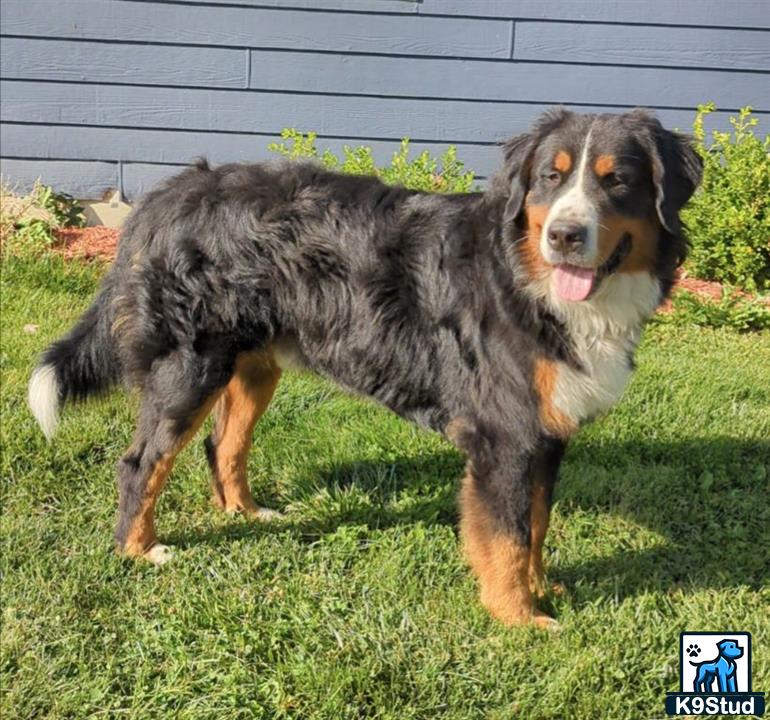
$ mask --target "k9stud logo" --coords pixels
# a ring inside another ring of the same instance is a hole
[[[747,632],[683,632],[680,637],[680,691],[667,693],[666,708],[667,715],[723,715],[734,716],[747,715],[760,716],[765,713],[764,693],[752,693],[751,682],[751,635]]]

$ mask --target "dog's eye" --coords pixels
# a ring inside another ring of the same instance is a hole
[[[541,179],[546,183],[551,185],[555,185],[561,182],[562,177],[560,172],[554,171],[550,171],[552,172],[547,172],[541,175]]]
[[[627,186],[628,182],[625,176],[615,172],[610,172],[603,176],[602,180],[604,185],[610,189],[617,188],[622,188]]]

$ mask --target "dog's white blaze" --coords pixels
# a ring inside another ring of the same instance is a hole
[[[28,388],[28,403],[33,414],[47,439],[52,439],[56,431],[59,420],[59,386],[54,367],[50,365],[44,365],[37,368],[32,374]]]
[[[647,272],[613,274],[605,279],[594,296],[581,303],[563,302],[554,294],[550,299],[552,305],[568,327],[583,369],[579,371],[560,363],[557,375],[553,401],[556,407],[577,424],[609,410],[620,399],[632,373],[628,360],[639,341],[643,322],[653,313],[660,299],[661,292],[658,280]]]
[[[573,221],[587,228],[588,232],[584,252],[585,263],[589,265],[596,261],[598,253],[598,212],[585,191],[585,181],[588,170],[588,159],[590,146],[591,132],[589,128],[582,151],[579,163],[574,175],[574,184],[554,202],[549,211],[541,234],[540,245],[541,253],[547,262],[554,264],[559,261],[547,241],[550,226],[555,220]]]

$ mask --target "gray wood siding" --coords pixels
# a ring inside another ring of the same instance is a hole
[[[711,127],[726,127],[728,115],[747,103],[754,107],[766,132],[770,115],[770,0],[260,0],[1,0],[0,5],[0,150],[3,177],[25,186],[37,177],[79,197],[96,197],[116,187],[130,200],[198,155],[218,162],[267,159],[267,146],[286,126],[320,133],[319,145],[340,152],[345,144],[369,144],[384,163],[404,136],[412,137],[414,149],[441,153],[449,143],[457,144],[459,157],[483,179],[496,167],[499,141],[526,128],[538,113],[555,103],[586,111],[614,111],[640,105],[655,109],[664,124],[688,130],[698,103],[714,100],[721,109],[709,121]]]

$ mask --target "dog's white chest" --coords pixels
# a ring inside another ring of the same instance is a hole
[[[660,299],[660,285],[655,277],[645,272],[615,274],[606,279],[595,298],[583,303],[560,303],[553,295],[551,301],[564,320],[574,341],[574,349],[583,369],[577,370],[563,364],[559,366],[555,383],[553,405],[577,425],[609,410],[620,399],[633,371],[632,362],[634,352],[640,339],[643,322],[652,314]]]
[[[579,354],[583,369],[578,371],[562,363],[559,367],[555,385],[553,401],[556,407],[576,424],[586,421],[610,409],[620,398],[632,374],[631,355],[633,344],[626,339],[613,338],[597,340],[589,347],[582,350]]]

